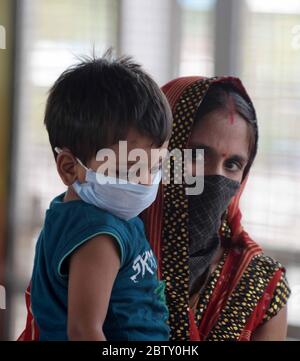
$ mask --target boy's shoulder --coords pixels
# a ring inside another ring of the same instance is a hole
[[[147,242],[142,221],[137,217],[127,221],[121,219],[106,211],[85,202],[78,200],[63,202],[64,193],[53,199],[47,212],[42,233],[42,238],[41,242],[45,245],[42,248],[54,260],[55,268],[59,270],[59,275],[64,274],[63,270],[65,261],[73,251],[84,243],[96,236],[102,234],[107,234],[113,237],[117,242],[120,248],[121,258],[121,264],[125,264],[141,250],[145,249]]]
[[[77,233],[83,230],[101,227],[105,230],[105,228],[118,230],[126,238],[132,239],[132,236],[144,232],[144,226],[142,221],[140,218],[136,217],[128,221],[123,220],[109,212],[81,200],[76,200],[65,202],[63,201],[64,193],[56,197],[52,200],[46,214],[46,223],[50,224],[52,228],[55,224],[59,230],[67,230],[71,233]]]

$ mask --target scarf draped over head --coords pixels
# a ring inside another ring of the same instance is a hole
[[[166,281],[166,297],[169,309],[169,320],[172,340],[189,340],[190,336],[189,332],[190,260],[190,238],[194,231],[190,228],[189,209],[194,206],[188,202],[188,198],[185,192],[185,184],[173,184],[177,164],[171,165],[171,182],[161,186],[156,201],[142,216],[144,220],[149,239],[159,262],[159,277]],[[178,78],[166,84],[162,89],[170,104],[174,118],[172,135],[169,144],[169,151],[176,149],[182,150],[186,148],[192,129],[198,109],[207,91],[212,84],[219,83],[231,84],[244,98],[253,107],[252,103],[240,80],[232,77],[221,77],[207,78],[194,76]],[[231,230],[231,244],[252,242],[240,224],[241,214],[239,208],[239,200],[246,182],[247,174],[245,174],[243,181],[238,191],[232,199],[227,209],[227,217]]]

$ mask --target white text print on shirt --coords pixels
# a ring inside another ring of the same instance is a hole
[[[140,278],[144,278],[144,277],[147,271],[151,274],[155,274],[154,273],[157,269],[157,264],[154,256],[152,250],[147,250],[149,251],[145,251],[142,255],[138,255],[135,259],[132,267],[134,271],[134,275],[130,277],[131,279],[134,283],[138,283]]]

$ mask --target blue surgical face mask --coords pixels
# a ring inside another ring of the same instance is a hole
[[[78,196],[85,202],[105,210],[118,217],[125,220],[128,220],[135,217],[152,204],[156,197],[161,177],[161,171],[158,171],[155,176],[151,185],[144,185],[130,182],[102,174],[86,167],[78,158],[77,160],[81,166],[83,166],[86,171],[85,183],[81,183],[77,180],[72,185]],[[59,153],[61,150],[57,148],[54,149]]]

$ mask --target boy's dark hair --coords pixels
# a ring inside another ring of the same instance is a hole
[[[230,114],[235,112],[241,116],[247,123],[250,131],[249,160],[244,172],[244,176],[247,174],[255,158],[257,152],[258,130],[255,110],[252,104],[239,89],[231,84],[221,83],[217,83],[211,85],[204,97],[198,109],[196,117],[196,122],[198,122],[208,114],[214,111],[224,111]]]
[[[101,149],[111,146],[120,140],[124,140],[130,127],[134,128],[140,133],[152,139],[155,146],[159,147],[170,137],[172,128],[172,115],[167,100],[157,85],[147,73],[129,57],[122,57],[114,60],[110,50],[101,58],[85,58],[81,63],[70,68],[63,72],[50,90],[47,102],[44,121],[49,135],[50,144],[55,155],[54,147],[67,148],[84,163],[88,162]]]

